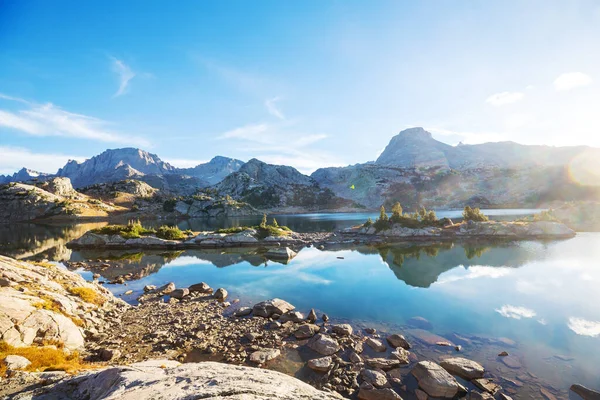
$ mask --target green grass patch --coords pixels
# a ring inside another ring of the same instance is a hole
[[[119,235],[126,239],[138,238],[152,234],[156,233],[155,229],[147,228],[143,227],[140,221],[131,221],[126,225],[109,225],[99,228],[92,230],[93,233],[111,235]]]
[[[163,239],[170,240],[182,240],[187,238],[187,234],[182,231],[176,226],[160,226],[156,231],[156,236]]]

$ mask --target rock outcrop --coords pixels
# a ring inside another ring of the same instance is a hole
[[[0,256],[0,340],[14,347],[28,346],[52,341],[64,344],[65,348],[72,350],[84,348],[86,333],[93,334],[105,329],[106,318],[128,307],[125,303],[117,299],[107,290],[95,284],[87,283],[80,275],[50,264],[32,264]]]
[[[53,192],[48,191],[36,186],[20,183],[10,183],[0,187],[0,222],[15,221],[26,221],[52,218],[55,219],[73,219],[106,217],[112,212],[118,211],[119,208],[97,201],[92,201],[86,196],[80,194],[73,190],[66,178],[56,178],[51,181],[45,182],[42,186]]]
[[[168,360],[152,360],[125,367],[117,367],[84,374],[38,389],[19,394],[13,397],[14,400],[53,399],[63,398],[97,400],[184,399],[196,398],[262,400],[270,399],[281,400],[327,400],[342,399],[337,394],[322,392],[295,378],[269,370],[210,362],[181,364]]]
[[[292,209],[296,207],[303,210],[336,209],[343,207],[354,207],[354,202],[335,196],[331,190],[320,187],[314,179],[302,174],[294,168],[287,166],[268,164],[253,158],[245,164],[236,172],[228,176],[215,187],[220,193],[229,195],[235,199],[245,202],[259,209]]]

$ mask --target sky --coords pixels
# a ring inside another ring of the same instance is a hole
[[[109,148],[140,147],[179,167],[193,166],[217,155],[291,165],[307,174],[321,167],[347,165],[375,160],[392,137],[407,127],[421,126],[432,132],[435,138],[449,144],[512,140],[524,144],[600,146],[600,2],[582,0],[416,1],[203,1],[103,0],[69,1],[0,0],[0,174],[12,173],[23,167],[53,173],[69,159],[85,160]]]

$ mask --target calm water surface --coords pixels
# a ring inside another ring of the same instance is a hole
[[[351,322],[357,328],[370,326],[384,332],[402,330],[415,345],[415,353],[422,358],[438,359],[447,354],[456,354],[454,349],[425,344],[427,332],[410,320],[417,315],[429,321],[428,331],[463,346],[462,355],[481,361],[492,374],[524,383],[523,388],[501,381],[503,387],[515,390],[515,398],[541,398],[539,386],[553,389],[558,398],[568,398],[567,388],[574,382],[600,389],[600,377],[597,366],[600,359],[600,233],[582,233],[570,240],[547,242],[515,242],[484,245],[447,244],[424,246],[399,245],[376,247],[364,246],[342,247],[323,251],[313,248],[304,249],[286,265],[267,260],[260,249],[186,251],[173,253],[145,253],[70,251],[63,243],[91,229],[91,224],[66,227],[26,225],[0,229],[1,253],[27,259],[47,258],[55,261],[99,259],[115,260],[115,268],[101,272],[107,280],[126,273],[136,273],[140,279],[121,285],[107,285],[117,296],[132,288],[135,294],[123,298],[131,303],[147,284],[161,285],[173,281],[180,288],[203,280],[215,288],[224,286],[233,298],[241,299],[240,305],[250,305],[257,301],[275,297],[284,298],[306,313],[311,307],[328,314],[335,320]],[[277,216],[279,222],[294,226],[352,225],[366,218],[340,214]],[[502,350],[508,351],[516,365],[506,366],[497,355]],[[88,279],[93,271],[79,271]]]

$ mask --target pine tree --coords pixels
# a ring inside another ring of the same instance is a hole
[[[400,203],[398,202],[397,202],[393,205],[392,210],[392,215],[397,217],[401,217],[403,212],[403,209]]]
[[[382,205],[380,209],[380,215],[379,220],[382,221],[387,221],[388,219],[388,217],[386,213],[385,207]]]
[[[260,224],[261,229],[262,228],[266,228],[267,224],[267,215],[265,214],[263,214],[262,220]]]
[[[277,220],[274,218],[273,217],[272,226],[275,227],[279,227]]]

